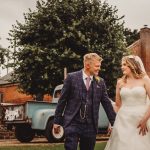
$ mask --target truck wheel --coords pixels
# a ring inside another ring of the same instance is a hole
[[[57,142],[55,143],[60,142],[62,142],[64,139],[64,130],[62,126],[61,125],[60,132],[61,133],[56,134],[55,132],[54,134],[53,127],[53,120],[49,120],[47,124],[46,131],[45,130],[45,135],[49,143],[50,142]]]
[[[35,132],[33,130],[30,125],[24,124],[25,125],[20,125],[16,126],[15,131],[15,135],[17,139],[21,142],[28,142],[32,141],[35,135]]]

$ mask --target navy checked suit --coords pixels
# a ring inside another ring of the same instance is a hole
[[[82,96],[82,87],[83,79],[82,70],[79,71],[71,73],[69,73],[64,83],[63,90],[62,88],[61,96],[58,103],[55,114],[54,121],[55,124],[60,124],[61,126],[63,121],[64,130],[70,128],[70,130],[67,130],[67,132],[71,131],[71,128],[75,127],[72,124],[77,113],[78,113],[81,106]],[[98,126],[98,118],[100,102],[102,104],[105,110],[111,125],[113,125],[115,118],[116,115],[114,111],[108,96],[107,93],[107,91],[104,80],[101,77],[101,80],[99,82],[95,80],[95,77],[92,82],[93,86],[93,111],[93,128],[95,128],[95,131],[97,130]],[[87,146],[87,141],[84,141],[84,139],[83,139],[83,143],[80,143],[80,148],[82,147],[83,150],[89,150],[85,147],[81,145],[85,142]],[[69,147],[71,148],[66,148],[66,150],[76,150],[76,148],[73,148]],[[95,132],[95,136],[92,138],[93,140],[94,143],[95,141],[96,132]],[[77,142],[79,140],[76,138],[73,140]],[[90,150],[94,149],[94,144],[93,147],[88,149]],[[80,127],[82,128],[83,127],[79,124]],[[74,125],[77,126],[77,125],[78,124]],[[79,130],[82,131],[82,130],[83,129]],[[89,140],[92,141],[91,139]]]

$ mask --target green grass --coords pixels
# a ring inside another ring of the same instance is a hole
[[[94,150],[104,150],[105,146],[106,146],[106,142],[101,142],[103,143],[97,143]]]
[[[64,150],[63,147],[63,145],[59,145],[55,146],[47,145],[44,146],[44,145],[40,146],[10,146],[0,147],[0,150]]]
[[[25,146],[3,146],[1,147],[0,145],[0,150],[64,150],[63,144],[59,144],[61,145],[47,145],[43,146],[45,145],[37,146],[27,146],[29,145]],[[104,148],[106,144],[105,142],[101,143],[97,143],[95,147],[95,150],[104,150]]]

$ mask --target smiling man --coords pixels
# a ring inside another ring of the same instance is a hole
[[[99,73],[101,65],[102,59],[100,56],[95,53],[89,53],[84,56],[84,68],[78,72],[69,73],[65,81],[58,104],[56,109],[54,121],[54,125],[53,127],[55,132],[58,133],[63,117],[63,124],[65,132],[65,150],[77,150],[77,146],[79,142],[80,150],[94,150],[96,138],[97,129],[98,125],[98,116],[100,103],[102,103],[111,124],[113,125],[115,118],[115,113],[112,106],[108,96],[107,91],[104,80],[101,78],[97,77]]]

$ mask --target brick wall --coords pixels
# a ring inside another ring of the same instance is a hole
[[[34,100],[34,99],[31,95],[27,95],[20,92],[18,88],[18,85],[16,84],[10,84],[6,85],[1,85],[0,89],[0,93],[4,94],[3,95],[2,98],[2,102],[11,103],[23,103],[27,101],[28,100]],[[50,102],[52,98],[50,95],[45,95],[44,97],[44,101],[48,101]]]
[[[142,60],[144,64],[147,74],[150,76],[150,28],[144,27],[146,28],[142,28],[140,31],[140,38],[139,40],[134,42],[134,43],[128,47],[129,51],[130,49],[134,55],[139,55],[137,56],[141,57]]]
[[[147,28],[142,28],[140,32],[141,46],[141,57],[144,63],[144,64],[146,71],[150,77],[150,28],[145,27]]]

